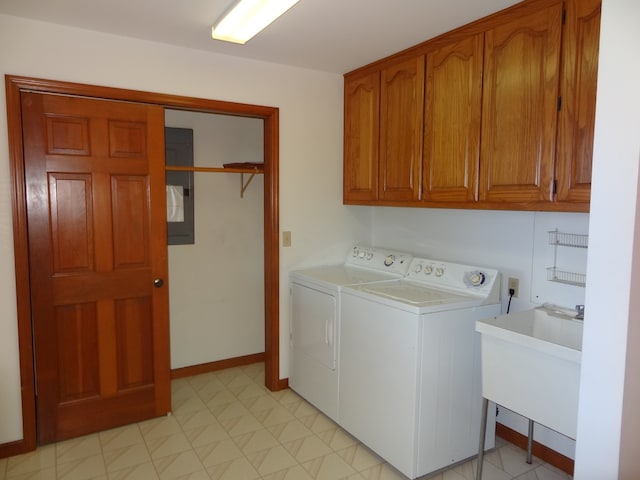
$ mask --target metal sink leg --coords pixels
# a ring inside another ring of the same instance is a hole
[[[526,462],[529,464],[533,463],[532,462],[532,451],[533,441],[534,421],[530,419],[529,420],[528,430],[527,449],[527,457]]]
[[[482,409],[481,418],[481,423],[478,454],[477,459],[477,463],[476,480],[481,480],[482,477],[483,461],[485,446],[486,426],[487,422],[488,406],[488,399],[483,397]]]

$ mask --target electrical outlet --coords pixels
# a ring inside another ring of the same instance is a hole
[[[291,232],[289,231],[283,231],[282,234],[282,241],[283,247],[290,247],[291,245]]]
[[[508,291],[512,290],[512,288],[514,292],[513,297],[518,297],[519,287],[519,278],[509,277],[508,280]]]

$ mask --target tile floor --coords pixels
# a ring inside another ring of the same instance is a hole
[[[149,479],[220,480],[404,480],[403,476],[292,391],[269,392],[263,385],[264,367],[262,363],[172,381],[174,415],[143,422],[41,447],[34,452],[0,460],[0,480],[145,480]],[[524,451],[498,438],[498,447],[486,455],[483,472],[483,480],[567,480],[571,477],[535,458],[532,465],[526,464]],[[430,477],[435,480],[474,480],[476,461],[472,460]]]

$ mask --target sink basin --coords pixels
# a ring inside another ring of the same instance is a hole
[[[500,316],[476,322],[476,330],[481,334],[482,356],[482,381],[484,397],[571,438],[576,436],[578,395],[579,387],[583,321],[575,319],[565,311],[555,308],[542,307],[534,309]]]

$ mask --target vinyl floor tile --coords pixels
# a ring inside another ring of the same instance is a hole
[[[0,480],[408,480],[403,475],[289,388],[278,392],[270,392],[264,386],[264,364],[258,363],[250,365],[173,380],[172,385],[173,414],[41,447],[33,452],[0,460]],[[483,468],[483,480],[572,480],[570,476],[535,457],[532,465],[526,464],[526,452],[498,437],[495,450],[486,453]],[[475,480],[476,464],[475,459],[419,480]]]

